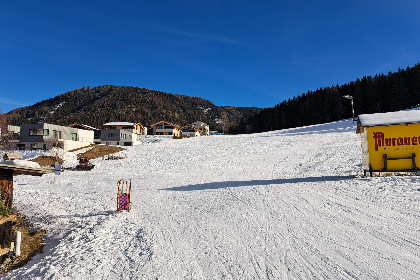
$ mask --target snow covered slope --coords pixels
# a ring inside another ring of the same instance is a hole
[[[420,279],[420,177],[388,177],[362,178],[360,139],[351,120],[329,124],[249,135],[204,137],[178,140],[167,139],[129,148],[126,159],[115,161],[94,160],[95,168],[90,172],[65,171],[61,176],[51,174],[40,177],[17,176],[19,185],[15,191],[14,206],[38,228],[47,229],[44,251],[22,268],[3,275],[0,279]],[[132,211],[128,213],[116,213],[116,182],[123,178],[127,180],[132,179]]]

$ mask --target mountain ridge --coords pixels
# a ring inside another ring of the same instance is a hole
[[[95,87],[84,87],[66,92],[45,100],[39,101],[33,105],[15,109],[7,113],[10,124],[19,125],[26,123],[32,123],[41,121],[61,125],[69,125],[73,123],[79,123],[99,128],[106,122],[117,121],[139,122],[146,126],[163,120],[183,126],[199,120],[208,123],[213,130],[226,131],[231,127],[259,112],[262,108],[251,107],[217,106],[211,102],[200,97],[193,97],[136,87],[126,86],[103,85]]]

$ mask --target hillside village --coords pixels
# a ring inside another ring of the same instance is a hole
[[[88,146],[91,144],[100,144],[122,146],[135,146],[141,144],[148,135],[177,138],[184,138],[206,136],[220,134],[216,131],[210,131],[209,125],[200,121],[182,127],[166,121],[161,121],[146,127],[140,123],[120,122],[110,122],[103,124],[101,129],[96,128],[86,125],[74,123],[68,126],[64,126],[46,123],[24,124],[20,126],[8,125],[8,136],[7,143],[2,143],[10,149],[23,150],[46,150],[55,147],[61,148],[65,151],[76,149]]]

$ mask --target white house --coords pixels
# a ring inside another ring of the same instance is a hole
[[[103,125],[103,127],[101,131],[101,135],[100,139],[102,144],[111,145],[132,146],[136,145],[141,144],[140,137],[146,135],[147,135],[147,130],[144,126],[139,123],[119,122],[111,122]]]
[[[96,144],[100,144],[101,142],[101,130],[97,128],[92,127],[87,125],[75,123],[71,125],[68,126],[70,127],[82,129],[87,130],[92,130],[94,133],[94,143]]]
[[[209,125],[205,123],[200,121],[197,121],[193,123],[192,126],[200,130],[202,135],[209,136],[210,134],[210,132]]]
[[[201,136],[202,131],[192,126],[187,125],[187,126],[182,127],[182,133],[181,131],[183,138],[184,136],[189,137],[197,137]]]
[[[66,151],[83,147],[88,146],[94,142],[94,133],[92,130],[88,130],[75,128],[45,123],[38,123],[34,124],[22,124],[20,128],[20,138],[17,144],[17,148],[21,150],[30,149],[49,149],[53,147],[61,147]]]

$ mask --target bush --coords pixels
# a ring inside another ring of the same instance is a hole
[[[12,211],[6,207],[5,206],[2,201],[1,196],[0,199],[0,218],[7,217],[11,214]]]

